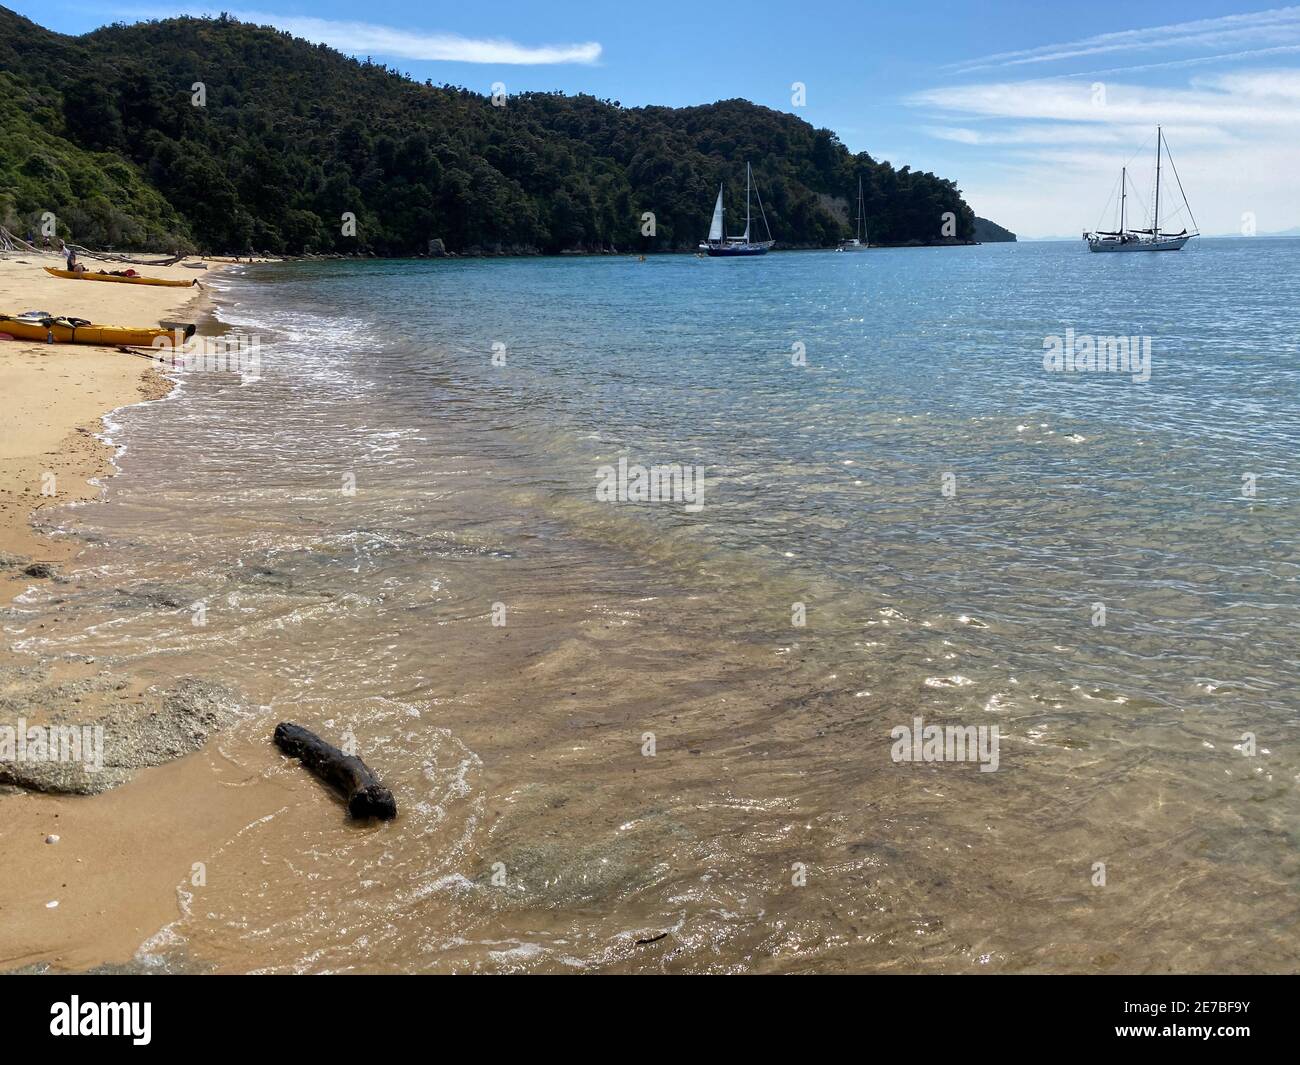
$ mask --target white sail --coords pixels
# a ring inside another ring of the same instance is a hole
[[[766,254],[774,244],[763,208],[761,197],[753,183],[750,169],[747,163],[746,172],[746,201],[745,224],[743,236],[725,236],[723,197],[725,182],[719,189],[707,240],[699,245],[699,251],[711,256],[753,256]],[[768,240],[754,242],[751,237],[751,193],[757,198],[761,216],[768,231]]]
[[[723,210],[722,187],[720,187],[714,210],[708,237],[709,242],[714,242],[721,241],[723,236]]]

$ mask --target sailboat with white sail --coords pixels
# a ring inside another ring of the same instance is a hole
[[[1136,252],[1180,250],[1191,238],[1199,234],[1161,127],[1157,127],[1154,203],[1148,228],[1130,228],[1127,223],[1127,203],[1129,184],[1127,167],[1122,169],[1118,209],[1119,220],[1117,229],[1109,231],[1087,231],[1082,235],[1091,252]],[[1183,198],[1183,207],[1193,227],[1190,233],[1185,225],[1178,233],[1162,230],[1160,223],[1160,211],[1162,147]]]
[[[744,233],[740,236],[724,236],[724,221],[723,188],[721,183],[713,214],[708,239],[699,245],[699,249],[710,256],[723,257],[755,256],[764,254],[772,248],[775,242],[771,237],[760,195],[753,183],[750,165],[746,162],[746,221]],[[768,237],[766,241],[751,241],[751,188],[758,201],[761,217]]]
[[[870,246],[864,227],[864,205],[861,175],[859,176],[858,187],[857,212],[857,221],[854,238],[841,241],[836,250],[842,252],[850,252],[867,250]]]

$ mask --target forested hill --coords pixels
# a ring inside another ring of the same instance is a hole
[[[1003,242],[1013,242],[1017,241],[1016,234],[989,220],[981,217],[975,217],[974,222],[974,238],[982,243]]]
[[[752,163],[773,234],[783,246],[827,246],[852,233],[851,206],[861,174],[871,240],[885,244],[940,240],[945,211],[956,215],[956,237],[971,238],[975,217],[952,181],[849,153],[836,137],[793,116],[737,99],[690,108],[628,107],[587,96],[535,93],[507,97],[504,107],[464,88],[417,83],[384,66],[355,60],[281,32],[229,19],[180,19],[107,27],[77,38],[56,34],[0,7],[0,221],[25,233],[48,210],[59,218],[60,232],[90,246],[173,246],[213,251],[420,253],[437,237],[452,251],[674,250],[692,247],[706,234],[718,182],[725,181],[732,220],[744,201],[744,161]],[[644,211],[655,214],[655,237],[642,236]],[[344,212],[356,215],[355,236],[344,232]],[[194,106],[195,83],[203,83],[203,106]]]

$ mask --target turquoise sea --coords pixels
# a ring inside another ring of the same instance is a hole
[[[1121,263],[1082,253],[1082,243],[883,250],[866,254],[790,253],[750,262],[686,257],[374,263],[275,270],[263,299],[354,312],[385,337],[381,354],[358,350],[348,367],[406,415],[509,428],[494,444],[537,471],[532,485],[557,506],[591,502],[597,465],[618,460],[704,466],[706,508],[640,507],[645,533],[689,531],[692,549],[761,560],[795,579],[832,582],[831,596],[868,592],[981,614],[1006,614],[996,645],[1011,660],[1046,640],[1097,647],[1097,670],[1120,676],[1113,645],[1134,633],[1205,647],[1193,679],[1263,683],[1258,694],[1282,712],[1300,677],[1285,611],[1295,608],[1300,419],[1300,243],[1262,239],[1204,241],[1183,255],[1134,256]],[[1067,332],[1150,338],[1150,381],[1136,384],[1129,373],[1048,373],[1043,368],[1044,340]],[[1149,664],[1136,679],[1151,699],[1182,701],[1190,662]],[[1078,631],[1095,600],[1118,616],[1105,633]]]

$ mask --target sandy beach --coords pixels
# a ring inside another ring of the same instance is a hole
[[[28,518],[35,506],[91,497],[100,490],[89,482],[110,470],[111,448],[95,439],[102,415],[124,404],[162,396],[169,387],[144,358],[133,358],[109,348],[86,345],[49,345],[18,340],[0,342],[0,384],[8,400],[0,434],[0,552],[54,560],[59,549],[32,532]],[[160,318],[197,312],[203,289],[182,289],[68,280],[46,274],[43,267],[63,265],[59,257],[13,254],[0,260],[0,312],[13,314],[32,309],[85,318],[95,322],[155,325]],[[141,269],[150,276],[189,280],[206,272],[175,267]],[[42,495],[42,474],[54,473],[54,494]],[[91,263],[92,268],[122,269],[119,264]],[[17,575],[6,571],[4,580],[12,582]]]
[[[128,960],[140,942],[177,914],[175,888],[210,834],[219,836],[242,823],[238,803],[219,803],[220,773],[195,771],[183,760],[154,770],[108,769],[106,785],[134,776],[134,784],[102,796],[48,793],[0,784],[0,845],[10,857],[0,870],[0,970],[48,961],[58,968],[83,968],[103,962]],[[6,608],[28,588],[61,581],[78,545],[41,535],[30,523],[36,509],[97,497],[113,468],[113,447],[100,438],[103,416],[123,405],[164,397],[171,386],[148,359],[97,346],[0,341],[0,391],[6,399],[0,434],[0,588]],[[181,289],[67,280],[46,274],[42,267],[62,265],[58,257],[14,253],[0,259],[0,311],[13,314],[35,308],[101,323],[152,326],[163,320],[201,321],[206,308],[205,271],[174,267],[136,267],[145,276],[200,281],[200,287]],[[7,619],[0,654],[0,720],[10,725],[20,716],[32,725],[55,720],[74,707],[80,720],[137,720],[155,712],[159,697],[144,681],[110,674],[94,661],[46,660],[13,652],[12,645],[28,626],[57,625],[58,617],[41,615],[35,621]],[[87,261],[90,269],[123,269],[122,264]]]

